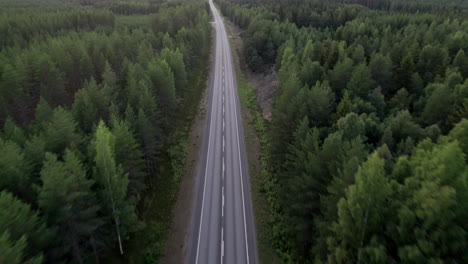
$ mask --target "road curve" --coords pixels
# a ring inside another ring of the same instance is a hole
[[[209,263],[236,263],[257,264],[257,258],[254,221],[251,200],[250,185],[239,101],[235,76],[229,42],[222,18],[211,0],[209,2],[214,18],[213,25],[216,31],[215,44],[215,57],[210,88],[209,103],[207,110],[207,126],[205,130],[203,151],[200,160],[202,164],[198,173],[198,178],[197,190],[194,203],[195,208],[192,223],[192,231],[189,241],[186,263],[204,264]]]

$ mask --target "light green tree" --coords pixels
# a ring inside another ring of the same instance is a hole
[[[121,255],[124,253],[123,242],[127,237],[129,233],[138,228],[138,220],[136,215],[135,200],[127,197],[128,187],[129,182],[128,175],[124,173],[121,165],[116,163],[115,158],[115,137],[101,120],[97,128],[94,139],[94,149],[95,153],[94,160],[93,177],[99,187],[98,197],[101,202],[102,213],[107,217],[112,220],[116,232],[115,234]]]

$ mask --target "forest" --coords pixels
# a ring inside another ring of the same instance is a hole
[[[468,5],[467,1],[364,0],[216,0],[224,15],[244,30],[242,34],[244,59],[251,71],[266,74],[272,69],[278,73],[279,85],[274,96],[271,122],[267,122],[266,165],[270,177],[264,182],[263,195],[268,197],[269,214],[268,241],[283,263],[468,263],[468,164]]]
[[[0,240],[0,263],[97,263],[111,255],[125,254],[129,240],[147,225],[141,215],[142,201],[146,194],[153,192],[163,177],[173,177],[159,173],[161,157],[169,156],[165,147],[172,134],[185,121],[177,119],[182,107],[194,88],[190,81],[202,72],[197,69],[210,42],[209,5],[203,0],[135,1],[88,0],[80,1],[39,0],[0,0]],[[147,262],[156,262],[159,251],[147,250]],[[156,211],[169,205],[155,204]]]

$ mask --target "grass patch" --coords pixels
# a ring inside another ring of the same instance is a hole
[[[253,206],[255,217],[257,236],[257,244],[259,259],[260,263],[291,263],[292,261],[288,253],[291,246],[287,238],[287,234],[282,231],[286,229],[286,224],[282,215],[277,196],[277,184],[267,165],[268,155],[268,151],[270,142],[268,130],[268,124],[261,114],[261,110],[256,103],[256,95],[254,90],[249,84],[242,73],[237,73],[237,77],[239,96],[241,104],[249,109],[249,114],[244,116],[246,125],[250,127],[255,133],[259,141],[260,146],[259,153],[259,160],[260,164],[259,169],[255,169],[256,165],[256,160],[249,159],[249,170],[251,178]],[[246,139],[248,145],[253,144],[254,138],[246,132]]]

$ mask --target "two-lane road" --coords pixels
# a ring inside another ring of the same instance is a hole
[[[242,263],[253,264],[257,263],[257,259],[254,222],[251,203],[250,187],[241,116],[235,76],[229,42],[222,18],[218,11],[210,0],[210,6],[213,13],[216,34],[215,45],[215,60],[209,100],[204,150],[201,160],[202,164],[198,177],[198,188],[194,203],[195,203],[192,232],[188,248],[187,263],[198,263],[202,264],[211,263]]]

